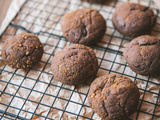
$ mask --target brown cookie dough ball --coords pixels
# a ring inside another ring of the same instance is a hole
[[[123,53],[124,56],[129,66],[132,70],[138,74],[145,75],[158,75],[160,72],[160,41],[154,37],[153,36],[145,35],[143,36],[141,36],[134,39],[127,45]]]
[[[92,49],[86,46],[78,44],[74,44],[67,47],[66,47],[60,51],[53,57],[51,65],[51,69],[56,80],[57,80],[65,84],[73,85],[77,85],[81,84],[90,83],[93,79],[97,72],[98,66],[98,61],[96,56]]]
[[[10,39],[6,40],[4,46],[3,44],[2,53],[2,57],[6,64],[8,64],[10,67],[19,69],[24,68],[30,67],[37,63],[41,60],[43,53],[43,47],[38,37],[32,34],[28,33],[21,33],[16,35]]]
[[[116,9],[113,15],[112,20],[113,24],[117,30],[121,33],[125,35],[128,35],[134,37],[147,34],[150,34],[153,27],[155,26],[157,17],[156,16],[151,8],[149,8],[149,7],[134,3],[125,3],[116,8]]]
[[[102,15],[96,10],[95,9],[87,8],[83,8],[69,13],[64,16],[61,21],[61,27],[65,37],[71,42],[76,43],[84,44],[86,45],[90,45],[94,44],[99,41],[101,40],[105,33],[106,29],[106,22]]]
[[[93,3],[102,3],[108,1],[106,0],[80,0],[83,1]]]
[[[138,106],[139,100],[140,95],[139,90],[135,83],[132,80],[125,76],[113,74],[107,74],[109,75],[105,75],[94,80],[91,85],[88,97],[88,101],[90,106],[99,116],[100,117],[105,120],[125,120],[123,119],[129,116],[136,110]]]

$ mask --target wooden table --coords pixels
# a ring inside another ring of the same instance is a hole
[[[9,7],[11,2],[13,1],[11,0],[0,0],[0,26],[7,12],[8,8]],[[159,8],[160,10],[160,0],[154,0],[154,1]]]
[[[0,26],[6,14],[11,2],[13,1],[11,0],[0,0]]]

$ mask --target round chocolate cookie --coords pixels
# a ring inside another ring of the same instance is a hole
[[[83,44],[87,45],[91,45],[96,43],[97,42],[101,40],[105,33],[106,29],[106,22],[102,15],[96,10],[95,9],[87,8],[83,8],[69,13],[64,16],[61,21],[61,27],[65,37],[71,42]]]
[[[153,36],[145,35],[143,36],[141,36],[134,39],[127,45],[123,53],[124,56],[129,66],[132,70],[138,74],[145,75],[154,75],[156,76],[160,74],[160,41],[154,37]]]
[[[88,101],[90,106],[99,116],[100,117],[105,120],[125,120],[123,119],[129,116],[134,112],[135,112],[137,108],[139,103],[139,99],[140,95],[139,90],[135,83],[132,80],[125,76],[113,74],[107,74],[109,75],[105,75],[94,80],[91,85],[88,97]]]
[[[107,1],[108,0],[80,0],[83,1],[91,3],[103,3]]]
[[[156,16],[151,8],[149,8],[149,7],[134,3],[125,3],[116,8],[116,9],[114,13],[112,18],[112,22],[116,29],[121,33],[125,35],[128,35],[134,37],[142,35],[150,34],[151,33],[151,29],[155,26],[157,17]]]
[[[17,68],[17,69],[21,68],[25,68],[30,67],[39,62],[40,61],[43,54],[43,47],[40,41],[37,36],[34,35],[29,33],[21,33],[16,35],[10,39],[6,40],[4,46],[3,44],[2,53],[2,57],[6,64],[7,64],[13,68]]]
[[[51,65],[51,69],[56,80],[57,80],[65,84],[74,85],[84,84],[87,83],[91,83],[91,82],[96,74],[98,69],[98,61],[96,56],[92,49],[86,46],[78,44],[74,44],[67,47],[66,47],[60,51],[53,57]]]

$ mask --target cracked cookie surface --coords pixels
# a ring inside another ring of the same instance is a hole
[[[124,56],[129,66],[132,70],[138,74],[145,75],[149,75],[158,76],[160,72],[160,41],[153,36],[145,35],[138,37],[132,40],[126,47],[123,53]]]
[[[2,53],[2,57],[6,64],[8,64],[10,67],[19,69],[23,68],[27,68],[32,66],[40,61],[43,54],[43,47],[38,37],[32,34],[28,33],[21,33],[16,35],[10,39],[6,40],[4,46],[3,44]]]
[[[92,83],[90,89],[88,97],[88,101],[90,106],[99,116],[100,117],[105,120],[122,120],[127,117],[131,115],[136,110],[138,106],[139,100],[140,95],[139,90],[135,83],[132,80],[125,76],[121,75],[112,74],[108,74],[95,79]]]
[[[79,44],[74,44],[64,48],[55,55],[52,60],[51,65],[51,69],[56,80],[57,80],[65,84],[76,85],[88,83],[92,83],[91,82],[96,74],[97,73],[98,65],[98,61],[96,56],[92,49],[86,46]]]
[[[101,40],[105,33],[106,29],[106,22],[102,15],[96,10],[94,9],[88,8],[85,8],[81,9],[68,13],[62,18],[61,22],[61,26],[64,36],[71,42],[83,44],[87,45],[91,45],[96,43]]]
[[[151,8],[149,8],[149,7],[134,3],[125,3],[116,8],[116,9],[114,13],[112,18],[112,22],[116,29],[121,33],[125,35],[128,35],[133,37],[137,37],[137,36],[150,34],[153,27],[155,26],[157,17],[156,16]]]

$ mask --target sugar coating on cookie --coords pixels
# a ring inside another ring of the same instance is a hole
[[[121,75],[112,74],[108,74],[97,78],[92,82],[89,93],[88,97],[88,101],[90,106],[99,116],[100,117],[105,120],[122,120],[127,117],[131,115],[134,111],[135,112],[138,106],[139,100],[140,95],[139,90],[135,83],[132,80],[125,76]]]
[[[147,6],[145,6],[135,3],[125,3],[117,7],[114,13],[112,18],[112,22],[116,29],[121,33],[125,35],[130,35],[128,36],[136,37],[142,35],[150,34],[153,27],[155,26],[157,17],[154,13],[152,9]]]
[[[51,64],[51,69],[53,73],[55,79],[65,84],[73,85],[77,85],[82,84],[91,83],[97,72],[98,66],[98,61],[96,56],[92,49],[86,46],[79,44],[74,44],[67,47],[66,47],[57,53],[53,58]]]
[[[145,75],[152,75],[156,76],[160,74],[160,41],[156,38],[154,36],[144,35],[139,37],[138,37],[132,40],[126,47],[123,53],[124,56],[127,62],[127,63],[131,69],[132,70],[136,73],[138,74]]]
[[[105,33],[106,29],[106,22],[102,15],[96,10],[95,9],[87,8],[82,8],[84,9],[79,9],[66,14],[62,19],[61,22],[61,27],[64,35],[70,42],[83,44],[87,45],[91,45],[96,43],[101,40]]]
[[[43,46],[38,37],[32,34],[28,33],[20,33],[5,41],[5,42],[2,49],[2,57],[6,64],[8,64],[10,67],[18,69],[27,68],[32,66],[36,64],[41,60],[43,53]]]

